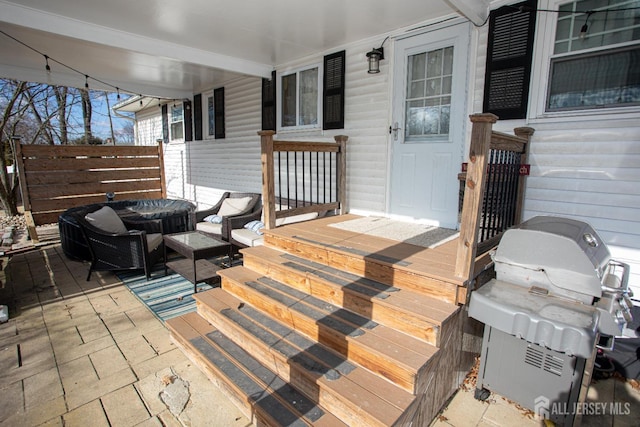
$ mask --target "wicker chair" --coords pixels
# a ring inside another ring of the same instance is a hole
[[[85,215],[90,212],[86,211],[77,213],[75,217],[88,244],[91,255],[91,262],[87,278],[89,282],[92,271],[117,270],[130,270],[143,269],[148,281],[150,279],[151,269],[164,255],[164,247],[162,239],[162,219],[146,220],[133,220],[121,219],[127,229],[127,232],[115,233],[107,232],[95,226],[86,219]]]
[[[193,228],[206,233],[211,234],[228,242],[230,232],[226,218],[257,214],[259,219],[262,209],[261,193],[237,193],[225,192],[215,206],[205,210],[195,212],[193,215]],[[221,223],[213,227],[209,224],[203,224],[203,220],[208,216],[218,214],[225,200],[229,198],[247,198],[251,198],[245,209],[232,215],[225,216]]]

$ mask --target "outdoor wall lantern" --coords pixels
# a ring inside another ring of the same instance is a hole
[[[388,35],[383,41],[379,48],[374,47],[371,51],[366,53],[366,57],[368,58],[368,62],[369,66],[368,73],[371,74],[376,74],[380,72],[380,60],[384,59],[384,51],[383,46],[389,37]]]
[[[380,60],[384,59],[384,50],[382,46],[378,48],[373,48],[370,52],[366,53],[368,60],[369,67],[368,72],[370,74],[376,74],[380,72]]]

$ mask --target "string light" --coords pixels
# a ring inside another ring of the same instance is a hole
[[[587,14],[585,21],[585,22],[581,28],[580,34],[579,35],[580,39],[584,40],[586,38],[588,29],[588,23],[590,16],[594,13],[596,12],[592,11],[588,11]]]
[[[105,81],[91,76],[75,68],[53,58],[33,47],[9,34],[3,30],[0,30],[0,34],[1,34],[8,38],[38,54],[43,56],[45,60],[45,69],[47,73],[47,80],[51,85],[50,80],[51,68],[49,62],[49,60],[73,72],[85,76],[85,83],[84,88],[89,89],[89,79],[108,87],[115,89],[117,93],[117,99],[121,100],[120,92],[122,92],[131,95],[137,95],[140,99],[140,106],[143,107],[143,102],[142,98],[146,96],[142,94],[137,94],[133,91],[118,87]]]

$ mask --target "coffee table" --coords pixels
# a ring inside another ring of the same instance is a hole
[[[197,293],[197,283],[203,282],[217,277],[217,272],[222,268],[205,259],[213,257],[228,255],[231,248],[229,243],[218,239],[198,231],[190,231],[188,232],[176,233],[164,235],[164,242],[165,276],[167,273],[167,268],[171,268],[175,272],[179,274],[190,282],[194,284],[194,293]],[[184,257],[176,260],[167,261],[167,248],[172,249]]]

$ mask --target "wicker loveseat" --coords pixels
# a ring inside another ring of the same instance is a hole
[[[114,209],[120,218],[127,221],[160,220],[162,225],[163,234],[192,230],[190,216],[195,212],[196,206],[188,201],[169,199],[149,199],[147,200],[128,200],[87,205],[71,208],[60,215],[58,222],[62,249],[67,257],[80,260],[91,260],[90,251],[77,219],[78,217],[83,218],[87,213],[96,211],[103,206],[107,205]]]

